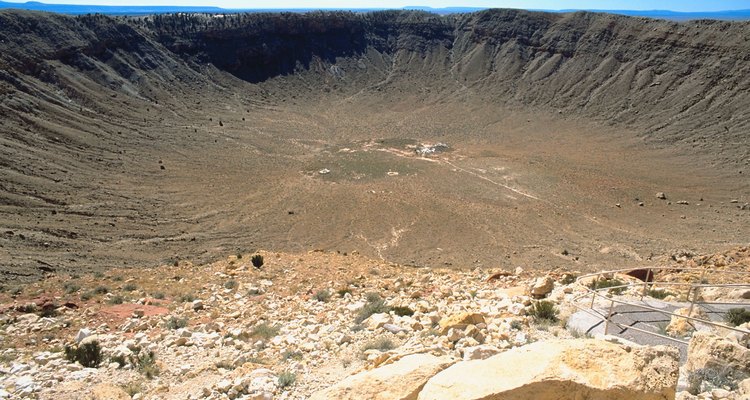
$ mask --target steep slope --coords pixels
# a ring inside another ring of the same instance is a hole
[[[185,258],[207,259],[257,247],[297,251],[319,248],[352,251],[409,264],[467,266],[487,263],[545,268],[572,263],[582,268],[648,262],[649,255],[684,246],[706,250],[747,240],[750,220],[742,206],[750,193],[746,172],[749,157],[750,24],[707,21],[677,23],[590,13],[552,14],[490,9],[474,14],[439,16],[418,12],[203,15],[181,15],[132,18],[97,16],[72,17],[32,12],[0,11],[0,229],[0,262],[5,279],[36,278],[40,273],[130,265],[153,265]],[[415,157],[413,145],[446,141],[451,151],[426,158]],[[668,191],[671,200],[637,205],[658,191]],[[689,209],[670,201],[691,200]]]

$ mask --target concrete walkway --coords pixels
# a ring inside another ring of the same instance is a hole
[[[687,355],[687,345],[679,342],[662,338],[628,328],[635,327],[650,332],[663,334],[672,317],[664,312],[673,312],[680,308],[689,307],[690,303],[670,303],[655,299],[644,298],[643,300],[630,300],[633,305],[617,304],[612,309],[611,323],[605,324],[604,320],[609,312],[609,307],[596,307],[590,310],[580,311],[570,317],[567,324],[568,329],[593,336],[604,334],[620,337],[629,341],[644,345],[669,345],[678,347],[683,363]],[[735,305],[695,304],[704,310],[712,321],[723,322],[723,316],[729,308],[742,307],[742,305]],[[697,330],[709,329],[708,325],[694,324]],[[640,305],[664,311],[663,312],[643,309]],[[689,341],[689,338],[677,338],[685,342]],[[605,333],[605,325],[607,325],[607,330]]]

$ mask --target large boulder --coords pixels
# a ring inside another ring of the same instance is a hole
[[[682,337],[687,335],[693,331],[701,328],[708,329],[706,325],[701,323],[684,317],[687,316],[694,318],[705,320],[710,319],[704,310],[699,307],[693,307],[693,309],[687,308],[681,308],[674,311],[674,315],[671,316],[670,322],[666,328],[667,334],[674,337]]]
[[[576,340],[539,342],[511,350],[483,360],[460,362],[431,378],[418,396],[419,400],[453,399],[512,400],[530,399],[541,400],[551,399],[628,400],[657,400],[674,399],[678,375],[679,353],[675,348],[661,346],[651,347],[630,347],[599,340],[580,339]]]
[[[720,336],[710,332],[696,332],[689,343],[687,360],[685,366],[687,372],[695,372],[703,369],[707,370],[724,371],[732,370],[739,374],[750,375],[750,349],[730,338]]]
[[[365,399],[382,400],[415,400],[417,395],[428,380],[436,374],[453,364],[454,360],[448,357],[438,357],[428,354],[416,354],[406,356],[395,362],[378,368],[360,373],[349,377],[329,388],[313,394],[309,400],[327,400],[331,399],[344,400],[348,399],[355,400]]]

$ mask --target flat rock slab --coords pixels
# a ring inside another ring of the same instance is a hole
[[[370,399],[375,400],[416,400],[418,394],[427,381],[436,374],[453,364],[456,361],[448,357],[438,357],[427,354],[416,354],[407,356],[395,362],[376,369],[363,372],[349,377],[327,389],[316,393],[311,396],[310,400],[327,400],[332,399],[345,400],[349,399],[354,400]]]
[[[547,400],[585,399],[594,400],[659,400],[674,399],[678,375],[678,353],[676,349],[665,347],[630,347],[599,340],[576,340],[540,342],[508,351],[484,360],[462,362],[444,370],[429,380],[418,396],[418,400],[517,400],[526,399]]]

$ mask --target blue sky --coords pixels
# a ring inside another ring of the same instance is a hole
[[[673,0],[662,1],[644,0],[615,0],[605,1],[571,0],[554,1],[548,0],[186,0],[130,0],[126,1],[110,0],[41,0],[41,2],[63,4],[136,5],[157,5],[216,6],[229,8],[399,8],[406,6],[450,7],[451,6],[520,8],[533,9],[581,9],[634,10],[651,10],[656,9],[678,11],[715,11],[745,9],[750,9],[750,0],[719,0],[715,1]],[[4,0],[14,2],[23,2],[26,0]]]

